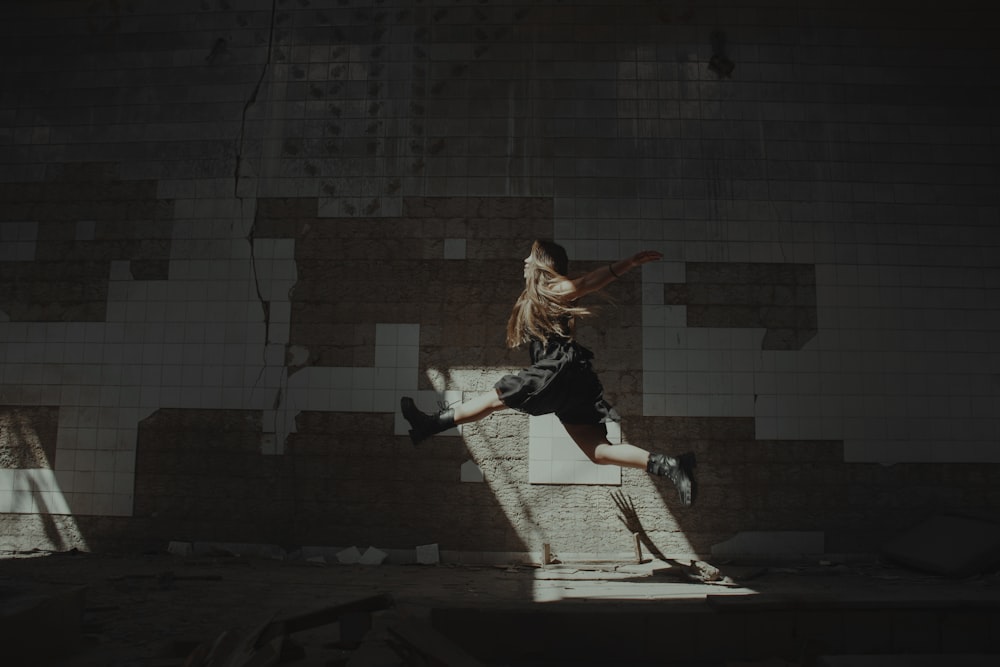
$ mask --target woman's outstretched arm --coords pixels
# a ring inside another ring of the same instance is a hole
[[[657,251],[647,250],[635,254],[630,257],[616,261],[587,273],[580,277],[572,280],[568,279],[556,287],[557,291],[563,292],[569,300],[575,300],[587,294],[601,289],[615,280],[621,277],[630,270],[646,263],[662,259],[663,255]]]

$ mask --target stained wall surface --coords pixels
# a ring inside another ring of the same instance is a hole
[[[433,543],[453,552],[503,554],[540,551],[605,556],[629,552],[636,529],[664,554],[708,553],[729,543],[767,551],[870,552],[891,532],[941,510],[995,514],[1000,507],[1000,60],[994,2],[957,0],[946,7],[901,2],[745,1],[612,3],[360,0],[97,0],[6,3],[0,34],[0,549],[143,548],[173,540],[402,549]],[[666,256],[611,285],[579,331],[623,420],[611,438],[660,452],[697,454],[697,506],[680,508],[670,487],[640,471],[596,466],[582,456],[555,420],[504,412],[413,448],[396,406],[408,394],[427,410],[475,396],[526,362],[526,352],[503,347],[505,321],[522,285],[521,262],[533,238],[553,238],[567,248],[577,273],[649,248]]]

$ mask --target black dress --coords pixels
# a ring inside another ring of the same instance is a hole
[[[600,424],[620,421],[619,413],[603,398],[603,388],[591,365],[592,352],[570,339],[555,338],[546,342],[532,340],[530,346],[531,366],[517,373],[503,376],[495,385],[499,397],[506,406],[531,415],[555,414],[563,424]]]

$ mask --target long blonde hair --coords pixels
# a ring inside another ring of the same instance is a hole
[[[535,339],[545,342],[551,337],[571,339],[573,335],[573,318],[590,314],[589,310],[565,302],[563,297],[551,288],[556,282],[565,278],[568,272],[568,255],[563,247],[549,240],[536,240],[532,246],[530,256],[533,261],[528,262],[526,269],[525,287],[514,306],[507,325],[506,342],[511,349]]]

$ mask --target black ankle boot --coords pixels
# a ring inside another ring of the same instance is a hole
[[[418,409],[411,397],[402,397],[401,402],[401,411],[404,417],[412,427],[409,431],[409,435],[414,445],[431,436],[449,429],[455,426],[454,415],[454,409],[445,409],[433,415],[426,414]]]
[[[651,453],[646,468],[648,473],[670,479],[677,489],[682,506],[689,507],[693,504],[694,494],[694,487],[691,470],[694,466],[694,458],[692,454],[677,458],[657,453]]]

